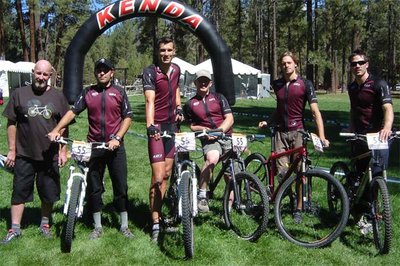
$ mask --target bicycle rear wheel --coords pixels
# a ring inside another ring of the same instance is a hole
[[[287,179],[282,185],[276,196],[274,212],[275,212],[275,221],[279,231],[283,236],[291,242],[304,247],[311,248],[316,248],[328,245],[339,236],[346,226],[349,214],[349,202],[345,191],[342,185],[334,178],[329,174],[318,170],[310,169],[305,176],[305,183],[299,189],[297,177],[294,175]],[[332,185],[337,191],[337,201],[334,208],[330,208],[327,198],[327,188]],[[297,204],[298,200],[301,203]]]
[[[240,172],[235,175],[237,194],[234,191],[234,183],[232,179],[226,186],[223,205],[224,209],[224,220],[227,227],[233,230],[238,237],[245,240],[254,241],[258,239],[265,231],[267,227],[269,208],[269,203],[267,194],[265,188],[259,179],[255,175],[244,172]]]
[[[374,240],[375,246],[380,254],[385,254],[389,253],[391,247],[392,233],[392,224],[391,209],[388,189],[385,180],[381,177],[375,177],[372,181],[370,185],[371,205],[372,221]]]
[[[68,210],[67,213],[67,218],[64,225],[61,235],[61,251],[68,254],[71,250],[72,242],[74,235],[74,231],[77,218],[77,207],[79,203],[79,199],[81,191],[82,179],[76,175],[73,180],[71,188],[71,192]]]
[[[253,153],[246,157],[244,161],[245,165],[245,171],[249,173],[253,174],[257,176],[261,182],[266,186],[270,185],[267,183],[269,182],[268,177],[269,177],[267,167],[265,163],[266,159],[262,154],[258,153]]]
[[[193,195],[192,182],[192,173],[186,170],[182,172],[181,178],[181,182],[180,186],[182,189],[182,215],[183,235],[183,239],[185,251],[186,258],[192,258],[194,254],[194,227],[193,218],[194,220],[193,213],[193,197],[198,195]]]

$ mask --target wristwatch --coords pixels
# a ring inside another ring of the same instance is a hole
[[[114,139],[120,142],[121,144],[122,138],[120,136],[116,135],[112,135],[111,138],[112,139]]]

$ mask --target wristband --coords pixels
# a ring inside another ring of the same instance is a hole
[[[177,106],[176,109],[176,115],[183,116],[183,109],[179,106]]]

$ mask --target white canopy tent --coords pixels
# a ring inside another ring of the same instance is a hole
[[[258,99],[264,97],[268,97],[269,94],[264,93],[264,86],[262,82],[263,77],[261,71],[249,65],[243,63],[234,59],[231,59],[232,66],[232,70],[234,75],[234,85],[235,93],[236,97],[245,98],[252,98]],[[212,61],[209,59],[195,66],[195,72],[199,70],[204,69],[208,70],[213,75]],[[267,88],[269,90],[269,84]]]
[[[261,71],[248,65],[234,59],[231,59],[233,74],[236,75],[254,75],[259,76],[261,73]],[[204,69],[209,70],[212,75],[213,73],[211,59],[209,59],[195,66],[195,73],[197,70]]]
[[[22,62],[14,63],[10,61],[0,60],[0,88],[2,92],[3,97],[9,97],[10,91],[14,88],[21,87],[19,86],[24,86],[26,82],[32,82],[31,74],[35,64],[31,62]]]
[[[175,56],[172,60],[172,62],[176,64],[180,67],[182,75],[183,74],[185,74],[185,72],[189,72],[190,74],[194,74],[195,72],[195,66],[192,64],[180,58],[176,57]]]

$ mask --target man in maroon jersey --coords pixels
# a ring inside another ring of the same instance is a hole
[[[197,89],[197,94],[188,101],[185,106],[185,111],[192,131],[197,131],[221,128],[224,133],[231,134],[234,121],[231,109],[227,100],[222,94],[211,92],[210,89],[212,85],[211,74],[206,70],[200,70],[196,72],[195,84]],[[205,162],[200,175],[199,186],[199,196],[198,208],[200,212],[208,212],[209,210],[208,202],[206,197],[207,187],[211,177],[214,168],[222,155],[232,147],[230,140],[222,140],[211,137],[207,139],[202,140],[202,144]]]
[[[152,170],[152,174],[149,194],[152,224],[152,241],[158,242],[160,230],[161,212],[162,201],[166,191],[168,178],[171,175],[175,150],[174,139],[160,139],[160,131],[177,132],[178,128],[177,123],[183,120],[183,114],[181,104],[179,84],[180,72],[179,66],[173,63],[172,60],[175,54],[175,45],[172,39],[167,37],[163,37],[158,41],[159,57],[157,63],[149,66],[143,70],[143,87],[145,99],[146,121],[148,140],[148,152]]]
[[[89,165],[87,195],[88,206],[93,216],[94,224],[94,229],[88,238],[92,240],[102,237],[103,232],[101,218],[101,212],[103,205],[102,196],[104,192],[103,179],[106,166],[108,167],[113,188],[113,202],[116,209],[120,214],[121,224],[120,231],[122,235],[128,238],[134,237],[128,227],[128,214],[127,210],[128,200],[127,169],[127,161],[123,138],[131,123],[133,113],[127,96],[125,90],[121,87],[113,84],[112,79],[114,75],[114,65],[108,59],[102,58],[95,62],[95,67],[94,72],[98,84],[85,88],[70,110],[65,115],[58,124],[48,135],[49,139],[53,141],[59,137],[60,130],[65,127],[78,115],[86,109],[88,114],[89,129],[87,139],[90,142],[106,142],[108,145],[108,150],[102,151],[98,150],[95,157],[90,160]]]
[[[329,142],[325,137],[324,130],[324,126],[321,114],[319,110],[315,91],[311,81],[302,78],[297,72],[298,59],[292,52],[288,51],[282,54],[279,61],[283,77],[274,81],[272,85],[276,96],[277,103],[277,107],[268,121],[263,121],[259,122],[259,127],[265,127],[269,124],[277,124],[277,130],[274,139],[275,151],[280,152],[301,146],[302,144],[302,135],[299,131],[304,129],[304,109],[308,101],[312,115],[317,128],[318,135],[325,146],[329,146]],[[290,156],[282,156],[276,160],[277,168],[279,175],[283,176],[291,162]],[[301,222],[301,215],[299,211],[295,211],[294,216],[296,222]],[[301,205],[296,208],[300,209]]]

